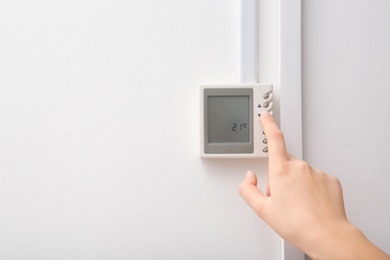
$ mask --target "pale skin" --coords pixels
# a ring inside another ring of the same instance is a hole
[[[359,229],[352,225],[347,219],[344,207],[342,188],[339,180],[335,177],[327,174],[320,170],[314,169],[307,163],[287,153],[283,134],[269,113],[262,113],[261,122],[268,141],[269,167],[269,181],[264,193],[257,186],[257,176],[249,170],[239,188],[239,192],[243,198],[259,217],[263,220],[283,238],[297,247],[314,259],[390,259],[388,255],[370,242]]]

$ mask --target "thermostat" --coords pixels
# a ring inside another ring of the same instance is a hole
[[[272,84],[237,84],[235,85],[200,85],[200,92],[200,156],[204,158],[239,158],[266,157],[268,152],[267,141],[260,122],[261,113],[265,111],[272,113],[273,99]]]

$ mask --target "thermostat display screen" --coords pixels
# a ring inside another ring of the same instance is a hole
[[[250,103],[249,96],[209,96],[207,101],[208,105],[207,126],[208,124],[208,143],[250,143]]]
[[[253,153],[253,89],[249,88],[210,88],[204,90],[203,96],[204,100],[204,154],[234,154]]]

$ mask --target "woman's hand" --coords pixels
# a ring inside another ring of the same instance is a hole
[[[273,117],[268,113],[262,113],[261,122],[267,138],[269,159],[269,181],[265,193],[257,189],[257,179],[255,174],[249,171],[240,186],[239,191],[242,197],[257,214],[261,218],[283,238],[289,241],[315,259],[366,259],[363,257],[371,257],[370,259],[382,259],[372,257],[377,256],[388,260],[388,256],[370,243],[359,230],[349,223],[345,213],[341,183],[336,177],[329,175],[320,170],[314,169],[307,163],[292,156],[287,153],[283,134],[274,121]]]

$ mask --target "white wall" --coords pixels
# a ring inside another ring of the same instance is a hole
[[[247,169],[257,170],[265,178],[265,170],[256,161],[202,161],[198,159],[198,100],[197,85],[201,83],[232,83],[238,80],[237,38],[238,30],[237,1],[86,1],[0,1],[0,259],[100,258],[115,259],[279,259],[279,238],[259,220],[238,197],[237,187]],[[313,165],[339,177],[343,185],[348,216],[371,240],[389,253],[390,232],[389,175],[390,140],[387,135],[390,119],[389,84],[390,58],[389,1],[350,1],[303,1],[303,76],[304,156]],[[260,50],[261,63],[268,54],[272,66],[260,66],[261,80],[275,82],[275,48],[266,43],[268,47]],[[268,30],[267,35],[277,39],[277,35]],[[262,0],[264,6],[272,5]]]
[[[257,161],[201,161],[198,157],[198,83],[235,83],[238,78],[238,16],[238,1],[178,1],[3,1],[0,7],[0,259],[276,259],[280,257],[278,237],[252,213],[238,195],[237,188],[246,170],[251,169],[261,172],[262,181],[259,186],[265,187],[265,171]]]
[[[302,48],[303,74],[303,119],[304,141],[304,158],[314,166],[339,177],[343,185],[347,213],[351,222],[360,227],[367,237],[390,254],[390,173],[390,139],[389,135],[390,125],[390,2],[386,0],[365,1],[361,0],[335,1],[323,1],[303,0],[303,7],[303,44]]]

